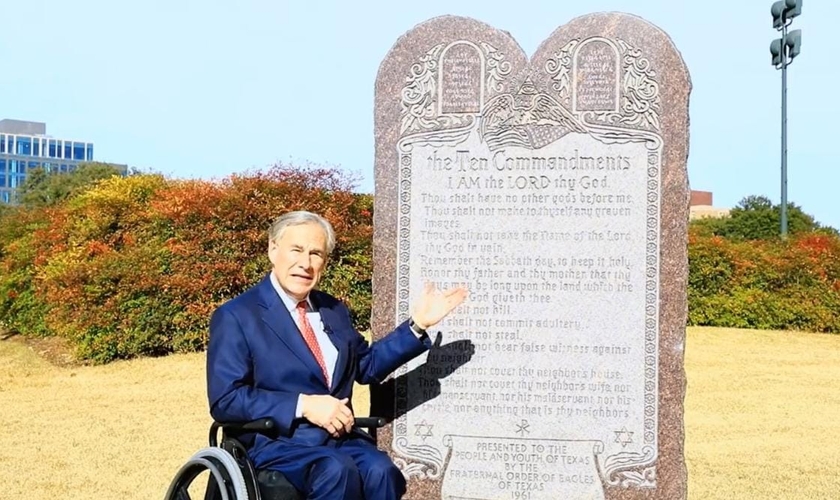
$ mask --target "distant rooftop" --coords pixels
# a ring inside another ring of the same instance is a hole
[[[709,191],[705,191],[691,190],[690,197],[690,207],[689,218],[694,219],[710,217],[725,217],[730,213],[728,208],[713,207],[713,193]]]
[[[9,119],[2,119],[0,122],[0,133],[23,135],[46,135],[46,123]]]

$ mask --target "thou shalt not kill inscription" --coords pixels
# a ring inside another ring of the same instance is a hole
[[[444,344],[397,370],[393,395],[394,419],[379,440],[409,479],[409,497],[458,499],[675,498],[683,497],[681,350],[684,334],[684,248],[686,208],[685,153],[688,79],[678,55],[662,33],[634,16],[607,14],[583,17],[556,31],[529,61],[508,35],[466,18],[440,17],[417,27],[400,40],[384,62],[377,83],[377,209],[375,251],[388,265],[376,266],[374,335],[408,316],[414,294],[429,280],[444,288],[465,282],[472,292],[468,302],[439,325]]]

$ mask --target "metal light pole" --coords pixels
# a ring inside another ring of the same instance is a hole
[[[788,231],[787,200],[787,67],[800,52],[801,40],[801,30],[787,31],[794,18],[801,14],[802,0],[781,0],[775,2],[770,9],[773,19],[773,27],[782,33],[781,38],[772,41],[770,47],[773,67],[782,70],[781,125],[781,237],[786,239]]]

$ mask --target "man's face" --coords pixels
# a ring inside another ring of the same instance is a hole
[[[269,243],[269,258],[273,265],[273,271],[281,286],[290,296],[299,301],[304,300],[312,289],[316,286],[320,279],[327,262],[327,240],[325,232],[318,224],[311,223],[286,227],[279,238]]]

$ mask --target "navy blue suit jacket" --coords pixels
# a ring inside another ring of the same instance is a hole
[[[309,350],[294,321],[266,275],[257,285],[219,307],[211,317],[206,371],[208,395],[211,417],[220,422],[239,422],[271,417],[279,428],[279,436],[276,440],[256,435],[250,454],[262,463],[272,462],[272,448],[284,443],[308,446],[323,444],[331,437],[327,431],[301,418],[294,418],[299,394],[329,394],[338,399],[352,398],[353,383],[369,384],[382,382],[395,369],[430,348],[432,344],[426,336],[419,340],[405,322],[385,337],[370,344],[353,328],[347,307],[331,295],[314,290],[310,294],[313,305],[320,312],[326,333],[339,352],[331,386],[327,387],[320,368]],[[370,437],[355,428],[354,433]]]

